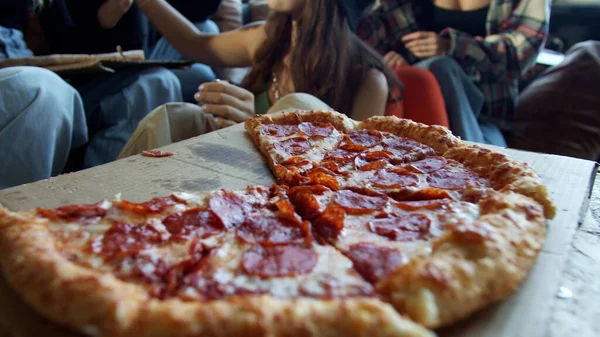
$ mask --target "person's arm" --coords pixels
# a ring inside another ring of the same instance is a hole
[[[250,66],[256,51],[260,45],[267,37],[263,25],[244,28],[221,34],[201,34],[194,25],[164,0],[134,0],[139,7],[165,39],[185,58],[213,66],[238,67]]]
[[[489,81],[504,81],[519,78],[521,74],[533,66],[538,55],[546,40],[548,33],[548,25],[550,13],[550,0],[522,0],[514,10],[510,18],[502,23],[497,34],[489,35],[484,38],[471,36],[450,27],[440,33],[440,37],[450,39],[450,48],[448,54],[457,60],[467,74],[472,75],[478,74]]]
[[[376,69],[371,69],[368,73],[366,78],[359,89],[354,99],[351,116],[354,120],[362,120],[377,115],[384,115],[389,95],[389,89],[387,80],[383,73]]]

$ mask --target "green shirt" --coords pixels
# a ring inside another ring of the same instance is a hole
[[[271,105],[267,89],[266,89],[255,95],[255,103],[254,101],[255,111],[254,109],[255,114],[261,115],[264,114],[270,109]]]

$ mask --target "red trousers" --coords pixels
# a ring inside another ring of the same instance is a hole
[[[430,125],[439,125],[449,127],[448,119],[444,101],[440,88],[434,76],[429,70],[417,67],[409,66],[402,66],[394,69],[399,79],[404,85],[404,95],[401,101],[389,104],[386,110],[386,115],[390,115],[410,119],[414,121]]]

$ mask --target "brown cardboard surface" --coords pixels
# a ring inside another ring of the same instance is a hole
[[[596,163],[571,158],[495,148],[529,164],[536,169],[545,182],[558,209],[556,218],[549,222],[546,244],[528,278],[517,293],[501,302],[452,327],[439,332],[443,336],[564,336],[567,331],[581,331],[575,336],[595,336],[599,324],[592,319],[587,322],[566,315],[574,310],[589,310],[586,306],[595,306],[595,312],[600,313],[598,301],[575,301],[579,294],[598,294],[600,281],[586,282],[577,281],[573,274],[591,277],[598,276],[598,271],[589,270],[600,263],[599,233],[577,228],[588,205],[590,186]],[[138,155],[95,168],[34,183],[0,191],[0,203],[11,210],[24,210],[36,207],[55,207],[70,203],[88,203],[113,198],[118,192],[127,200],[140,201],[175,191],[196,191],[222,188],[239,189],[251,184],[270,185],[274,180],[267,165],[244,131],[239,125],[162,148],[175,155],[165,158],[149,158]],[[0,282],[0,325],[17,336],[69,336],[73,334],[62,330],[39,316],[18,299],[4,282]],[[555,296],[559,287],[565,284],[578,290],[572,299],[562,300]],[[574,254],[582,251],[581,256]]]

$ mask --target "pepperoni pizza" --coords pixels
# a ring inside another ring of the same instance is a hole
[[[49,318],[92,336],[357,336],[433,336],[429,329],[447,325],[515,291],[535,260],[545,237],[545,218],[551,218],[555,211],[539,178],[530,168],[499,153],[464,143],[440,127],[431,127],[396,118],[374,117],[359,124],[338,113],[326,111],[299,111],[252,118],[245,127],[271,166],[279,184],[271,187],[253,186],[241,191],[178,193],[140,203],[117,200],[24,212],[0,211],[0,262],[4,277],[29,305]]]

